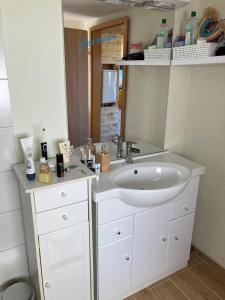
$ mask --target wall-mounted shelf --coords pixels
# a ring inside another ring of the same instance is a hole
[[[199,58],[179,59],[171,60],[173,61],[167,60],[141,60],[127,61],[123,60],[119,61],[116,62],[117,65],[132,66],[171,66],[169,65],[176,66],[188,66],[207,65],[225,65],[225,56],[220,56],[218,57],[213,57]]]
[[[203,65],[225,65],[225,56],[218,56],[214,57],[198,58],[186,59],[172,60],[171,65],[174,66],[186,66]]]
[[[162,60],[159,59],[155,60],[124,60],[118,61],[117,60],[116,65],[127,66],[170,66],[171,63],[170,60]]]

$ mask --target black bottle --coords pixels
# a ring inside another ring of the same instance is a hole
[[[48,159],[47,146],[46,135],[46,131],[44,127],[42,130],[41,145],[41,157],[44,157],[47,161]]]
[[[58,153],[56,156],[56,165],[57,177],[64,177],[64,164],[63,155],[62,153]]]

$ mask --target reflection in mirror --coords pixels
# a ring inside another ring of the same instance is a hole
[[[90,0],[81,1],[77,0],[63,0],[64,18],[65,60],[67,91],[67,102],[69,137],[71,142],[76,148],[86,143],[89,136],[95,144],[98,152],[103,142],[106,146],[106,150],[112,154],[112,160],[127,156],[126,141],[133,141],[132,147],[133,155],[141,155],[163,151],[166,121],[167,104],[170,72],[169,49],[154,49],[158,48],[171,47],[174,10],[156,10],[149,6],[143,7],[133,7],[110,3],[108,1]],[[146,60],[150,54],[155,56],[150,56],[151,60]],[[145,58],[143,49],[150,49],[145,52]]]

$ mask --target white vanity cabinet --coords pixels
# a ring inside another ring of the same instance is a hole
[[[166,262],[167,246],[169,227],[170,210],[170,206],[164,206],[159,208],[146,211],[139,213],[134,216],[134,238],[133,251],[132,284],[134,286],[138,286],[144,282],[148,281],[151,278],[153,278],[166,271]]]
[[[169,229],[169,242],[168,246],[167,265],[167,270],[173,269],[172,268],[177,265],[181,265],[184,262],[189,260],[190,252],[190,248],[192,239],[192,235],[194,222],[195,213],[191,213],[191,214],[170,222]]]
[[[79,299],[86,300],[90,300],[90,272],[89,239],[89,226],[88,221],[62,230],[43,235],[39,238],[42,267],[42,273],[44,290],[45,300]]]
[[[95,276],[96,296],[96,300],[116,300],[123,299],[186,266],[190,256],[191,245],[198,189],[199,181],[200,176],[193,176],[189,183],[178,197],[167,203],[158,207],[151,207],[147,208],[130,206],[118,198],[110,198],[108,192],[107,197],[104,201],[103,194],[99,196],[101,200],[94,203],[96,250]],[[98,195],[94,195],[97,201]]]
[[[95,177],[91,171],[82,166],[73,170],[61,179],[54,177],[52,183],[48,185],[40,184],[37,180],[33,182],[28,182],[24,175],[24,166],[16,165],[14,169],[19,180],[25,234],[26,238],[29,270],[31,280],[36,290],[37,300],[60,300],[64,299],[69,300],[94,300],[93,295],[93,275],[92,228],[91,191],[92,179]]]

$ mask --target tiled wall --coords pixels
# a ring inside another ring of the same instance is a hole
[[[3,47],[3,42],[1,32],[1,19],[0,22],[0,294],[3,286],[13,279],[23,277],[27,277],[28,273],[26,253],[22,220],[19,192],[17,182],[12,169],[12,164],[16,162],[16,154],[13,123],[12,119],[8,86],[8,82],[4,58]]]

